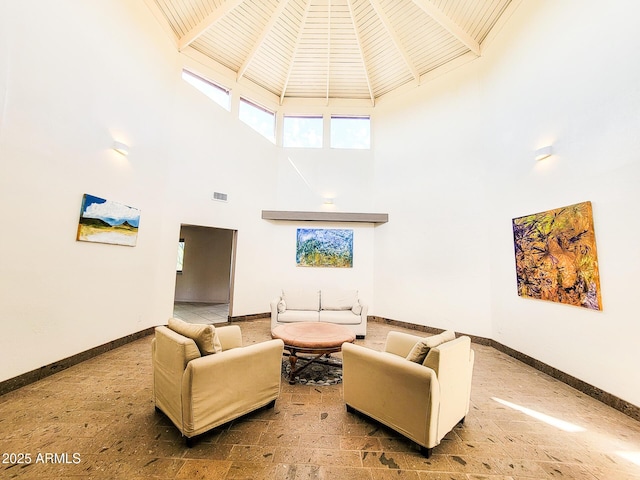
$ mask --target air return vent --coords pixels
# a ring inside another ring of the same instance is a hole
[[[215,200],[225,202],[229,201],[228,200],[228,195],[225,193],[218,192],[214,192],[213,195],[212,199]]]

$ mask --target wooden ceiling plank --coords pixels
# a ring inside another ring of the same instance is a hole
[[[365,58],[362,39],[357,25],[352,3],[352,0],[347,0],[351,21],[355,34],[360,57],[364,68],[364,73],[366,78],[366,82],[369,93],[371,100],[372,106],[376,105],[375,104],[375,98],[372,87],[371,80],[370,72]]]
[[[393,27],[388,17],[377,0],[370,0],[371,4],[396,47],[396,48],[403,58],[415,81],[415,82],[419,83],[420,79],[420,75],[413,63],[405,47],[403,46],[397,33]]]
[[[178,43],[179,50],[182,50],[188,46],[204,33],[209,28],[214,25],[228,14],[234,9],[246,0],[228,0],[218,8],[214,10],[194,27],[181,37]]]
[[[468,32],[463,29],[448,16],[438,8],[429,0],[412,0],[414,4],[420,8],[468,48],[479,57],[481,54],[480,45]]]
[[[327,48],[326,71],[326,93],[325,97],[327,106],[329,102],[330,82],[331,74],[330,76],[331,60],[331,10],[331,0],[328,0],[327,5],[328,10],[327,13]]]
[[[271,16],[267,24],[263,30],[260,36],[254,44],[251,50],[245,59],[238,72],[237,78],[239,79],[243,77],[248,67],[267,37],[274,27],[276,23],[280,18],[283,12],[289,4],[289,0],[282,0]]]
[[[295,48],[291,56],[289,65],[287,69],[286,79],[284,84],[282,90],[280,97],[280,104],[283,104],[284,99],[288,86],[300,45],[304,30],[305,25],[309,14],[310,7],[310,3],[311,2],[307,1],[304,12],[303,17],[301,21],[300,26],[295,44]]]

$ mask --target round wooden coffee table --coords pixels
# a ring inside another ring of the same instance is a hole
[[[289,378],[289,384],[295,384],[295,375],[299,373],[312,363],[319,360],[321,356],[341,351],[342,344],[346,342],[352,343],[355,339],[355,335],[349,328],[336,324],[321,322],[298,322],[276,326],[271,332],[272,338],[283,340],[285,349],[290,352],[289,359],[291,366],[291,372]],[[309,362],[296,370],[296,365],[299,353],[305,353],[315,355],[310,358],[302,357]]]

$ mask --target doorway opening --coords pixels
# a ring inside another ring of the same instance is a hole
[[[190,323],[223,323],[228,321],[233,311],[233,292],[237,230],[194,225],[182,224],[177,245],[178,255],[174,301],[174,316]]]

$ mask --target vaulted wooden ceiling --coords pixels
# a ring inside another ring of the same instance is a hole
[[[346,99],[365,100],[374,104],[379,97],[411,82],[419,83],[422,76],[466,54],[478,56],[482,53],[483,42],[513,0],[147,0],[174,34],[177,50],[194,49],[201,57],[224,67],[235,75],[237,80],[249,81],[273,95],[282,103],[294,99]]]

